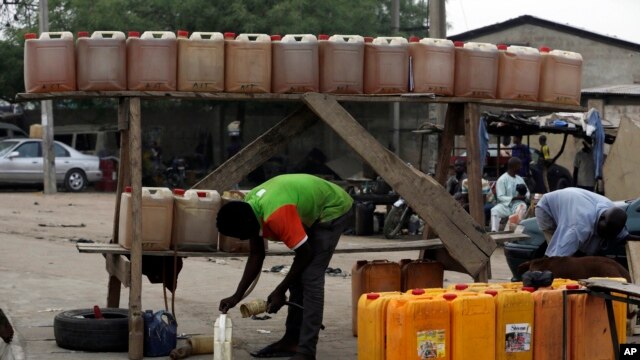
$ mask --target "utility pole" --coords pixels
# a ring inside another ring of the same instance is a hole
[[[55,157],[53,135],[53,109],[51,100],[41,101],[41,124],[43,128],[42,150],[43,162],[43,172],[44,194],[55,194],[57,190],[55,166]],[[48,8],[48,0],[39,0],[39,30],[41,34],[49,31]]]
[[[428,4],[429,16],[429,38],[446,38],[446,21],[445,0],[429,0]],[[439,145],[437,141],[430,141],[428,146],[430,165],[429,170],[433,172],[438,158],[438,151]],[[446,112],[446,104],[433,104],[434,108],[436,124],[443,126]],[[440,164],[440,166],[446,166],[446,164]]]
[[[400,156],[400,104],[397,102],[393,102],[391,108],[391,116],[393,120],[393,125],[392,142],[396,155]],[[399,32],[400,28],[400,0],[392,0],[391,9],[391,15],[392,35],[397,36]]]

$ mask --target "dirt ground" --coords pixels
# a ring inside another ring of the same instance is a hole
[[[65,193],[49,196],[34,192],[15,193],[6,191],[0,194],[0,306],[8,315],[17,330],[15,346],[18,359],[22,352],[27,359],[127,359],[126,353],[96,354],[69,351],[56,346],[53,333],[53,317],[62,310],[91,307],[95,304],[105,306],[107,291],[107,275],[103,258],[100,254],[79,254],[76,249],[76,242],[81,239],[107,243],[112,235],[115,195],[89,192],[74,194]],[[245,264],[245,257],[231,258],[192,258],[186,260],[178,281],[178,289],[175,302],[179,334],[212,334],[219,301],[233,293]],[[326,281],[324,330],[320,335],[317,359],[356,359],[357,341],[351,334],[351,277],[328,277]],[[282,311],[269,320],[261,321],[242,319],[236,308],[229,313],[234,323],[234,354],[236,359],[249,359],[249,352],[275,341],[283,334],[286,311]],[[414,251],[364,254],[342,254],[334,256],[330,266],[349,271],[356,260],[416,258],[418,254]],[[143,278],[142,308],[157,310],[164,308],[161,285],[151,284]],[[266,297],[284,276],[276,273],[263,273],[259,283],[250,299]],[[508,281],[511,276],[504,259],[503,250],[498,248],[492,258],[493,281]],[[446,284],[471,281],[467,275],[451,272],[445,272]],[[267,257],[264,268],[291,263],[292,257]],[[379,239],[343,236],[342,242],[358,243],[384,241]],[[128,291],[124,288],[121,295],[121,307],[127,307]],[[198,359],[210,359],[211,355],[192,357]]]

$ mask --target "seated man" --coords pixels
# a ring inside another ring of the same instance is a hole
[[[615,246],[623,244],[627,240],[636,240],[640,238],[629,234],[625,228],[627,215],[624,210],[615,206],[610,200],[605,197],[580,188],[567,188],[544,194],[538,203],[535,210],[536,219],[540,229],[543,233],[548,244],[545,255],[550,257],[554,256],[599,255],[603,249],[611,245]]]
[[[485,179],[481,179],[482,188],[482,192],[484,200],[484,207],[485,219],[490,219],[490,213],[491,209],[495,206],[495,197],[491,189],[489,181]],[[459,199],[461,203],[465,210],[469,211],[468,206],[468,179],[463,179],[461,186],[461,195]]]
[[[495,232],[499,231],[501,218],[507,218],[514,214],[521,214],[522,218],[526,212],[527,207],[526,202],[530,195],[523,178],[517,175],[521,167],[521,160],[516,157],[511,157],[508,162],[507,172],[498,179],[496,186],[497,204],[491,210],[491,231]]]

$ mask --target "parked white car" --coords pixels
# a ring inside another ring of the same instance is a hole
[[[0,141],[0,184],[42,184],[43,178],[42,139],[11,139]],[[82,191],[89,183],[95,182],[101,179],[102,173],[99,168],[99,157],[83,154],[64,144],[56,141],[54,145],[55,155],[56,181],[69,191],[74,192]]]

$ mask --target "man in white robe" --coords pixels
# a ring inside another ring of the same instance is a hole
[[[499,231],[500,223],[502,218],[507,218],[512,215],[518,213],[526,213],[527,206],[525,201],[531,196],[522,177],[518,175],[521,165],[521,160],[516,157],[511,157],[508,162],[507,172],[502,175],[497,181],[496,186],[497,204],[491,210],[491,231],[495,232]]]

